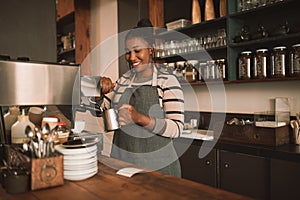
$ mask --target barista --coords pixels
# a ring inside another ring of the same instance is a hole
[[[138,24],[138,26],[129,31],[125,39],[125,45],[126,49],[125,58],[131,69],[123,75],[114,86],[110,79],[106,77],[102,77],[100,81],[100,86],[103,94],[106,94],[103,103],[106,108],[112,107],[118,109],[118,120],[121,128],[115,131],[113,141],[111,156],[149,169],[162,171],[164,173],[180,177],[181,175],[180,166],[177,155],[173,146],[172,138],[178,137],[182,132],[184,124],[184,101],[182,89],[177,79],[174,75],[162,71],[158,65],[153,61],[154,55],[154,43],[153,28],[151,22],[147,19],[143,19]]]

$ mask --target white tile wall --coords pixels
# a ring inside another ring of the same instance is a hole
[[[224,110],[229,113],[250,113],[266,111],[274,111],[274,97],[289,97],[291,115],[295,117],[295,113],[300,112],[300,81],[280,81],[278,82],[271,82],[249,83],[236,84],[216,85],[208,85],[208,87],[204,85],[198,86],[183,86],[185,97],[185,110],[192,111],[222,112]]]

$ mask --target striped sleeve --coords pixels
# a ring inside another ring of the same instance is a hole
[[[174,138],[179,136],[183,130],[184,124],[184,98],[182,89],[176,77],[172,75],[168,74],[161,74],[158,78],[158,91],[160,98],[161,104],[165,112],[165,119],[156,119],[156,123],[155,127],[153,131],[154,133],[159,134],[166,137],[170,137]]]

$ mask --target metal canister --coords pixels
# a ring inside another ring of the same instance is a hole
[[[279,47],[274,47],[273,50],[272,60],[272,64],[271,64],[274,69],[274,77],[282,77],[286,76],[286,46],[277,46]]]
[[[252,73],[253,78],[266,78],[267,76],[268,58],[269,58],[268,53],[268,49],[258,49],[257,51],[256,49],[256,54],[254,58],[254,63]]]
[[[291,75],[294,76],[300,76],[300,44],[296,44],[292,46],[291,59]]]
[[[238,59],[239,79],[249,79],[251,78],[251,74],[252,60],[252,52],[250,51],[245,51],[241,52]]]

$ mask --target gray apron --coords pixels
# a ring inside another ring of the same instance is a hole
[[[174,150],[172,139],[155,134],[143,127],[136,124],[130,124],[122,127],[114,133],[113,143],[111,156],[115,158],[154,170],[160,171],[164,173],[176,176],[181,177],[181,173],[180,164],[175,149]],[[155,71],[153,74],[152,85],[145,85],[137,87],[131,87],[131,83],[135,77],[131,79],[129,86],[121,96],[118,107],[124,104],[131,104],[139,112],[152,117],[164,119],[165,117],[164,112],[159,103],[159,96],[157,90],[157,72],[155,67]]]

